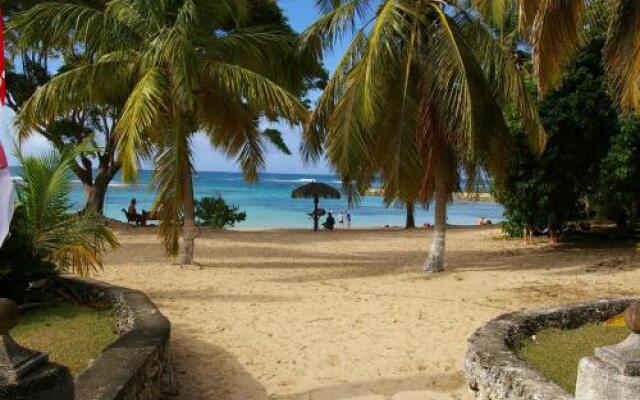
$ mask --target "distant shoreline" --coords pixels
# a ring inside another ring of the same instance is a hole
[[[495,203],[496,201],[495,197],[491,193],[481,192],[457,192],[452,195],[454,201],[463,201],[486,202],[491,202]],[[382,196],[383,192],[383,188],[369,188],[366,193],[367,196]]]

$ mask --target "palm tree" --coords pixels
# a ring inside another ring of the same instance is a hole
[[[409,200],[406,204],[406,214],[405,229],[415,229],[416,227],[414,211],[415,211],[415,203]]]
[[[162,221],[159,230],[168,253],[176,256],[180,250],[180,263],[192,264],[195,239],[197,235],[194,212],[193,175],[191,140],[195,133],[201,131],[209,137],[212,144],[237,160],[247,177],[254,180],[264,164],[264,145],[276,137],[273,131],[266,132],[259,129],[261,120],[284,118],[292,123],[299,123],[306,116],[306,109],[296,96],[302,89],[305,62],[299,62],[300,54],[292,52],[291,34],[262,27],[243,28],[237,24],[228,29],[229,21],[241,21],[246,13],[246,2],[241,0],[178,0],[172,1],[138,0],[110,0],[103,11],[76,4],[44,3],[14,17],[12,27],[20,32],[20,43],[27,45],[41,41],[60,46],[87,46],[102,55],[95,63],[79,67],[57,76],[41,88],[25,103],[17,121],[20,130],[30,130],[40,122],[82,105],[101,105],[111,93],[126,93],[126,101],[120,119],[114,129],[124,178],[129,181],[135,180],[140,157],[152,157],[156,164],[152,183],[158,194],[154,205]],[[145,145],[149,137],[153,145]]]
[[[508,160],[509,135],[503,118],[502,105],[513,105],[523,118],[532,137],[540,147],[544,135],[533,101],[529,98],[524,82],[510,56],[495,40],[493,34],[473,15],[438,0],[316,0],[324,15],[303,34],[302,43],[320,53],[346,35],[352,35],[351,44],[328,83],[307,125],[307,130],[326,142],[328,157],[347,185],[353,185],[360,193],[377,174],[386,175],[385,184],[392,184],[391,197],[405,192],[400,188],[408,182],[419,182],[419,201],[426,203],[435,198],[435,236],[429,256],[424,265],[424,272],[443,271],[447,204],[463,172],[472,188],[488,170],[498,179]],[[394,124],[396,129],[379,129],[386,124]],[[319,157],[318,153],[308,152],[308,158]]]
[[[584,28],[589,25],[585,20],[592,10],[595,14],[606,13],[611,15],[604,53],[604,59],[610,82],[619,105],[625,110],[640,113],[640,29],[640,3],[636,0],[615,0],[611,1],[593,0],[573,0],[561,1],[539,0],[471,0],[474,6],[491,22],[504,21],[513,9],[517,10],[518,29],[520,36],[528,41],[532,50],[535,76],[538,80],[541,93],[546,94],[561,78],[565,67],[583,44]]]
[[[86,275],[102,267],[102,258],[108,248],[116,248],[118,243],[114,235],[94,213],[71,213],[71,204],[69,198],[73,174],[72,165],[77,157],[86,151],[86,144],[76,149],[61,153],[54,151],[39,157],[25,157],[18,152],[18,159],[22,167],[16,189],[23,233],[29,239],[28,248],[35,252],[34,256],[41,258],[54,264],[62,271],[69,271],[82,275]]]

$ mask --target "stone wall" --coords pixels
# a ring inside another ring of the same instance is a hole
[[[170,360],[170,323],[145,294],[134,290],[118,287],[95,281],[71,277],[61,277],[51,281],[47,289],[50,293],[94,307],[112,309],[117,319],[119,338],[107,347],[99,357],[83,372],[75,380],[75,388],[76,400],[155,400],[175,390]]]
[[[465,359],[465,373],[468,384],[478,400],[573,400],[573,396],[524,362],[515,356],[515,351],[521,342],[542,329],[549,327],[567,329],[577,328],[586,324],[601,322],[624,311],[630,304],[638,299],[623,298],[602,300],[587,303],[571,305],[537,311],[510,313],[497,318],[478,330],[469,340],[468,350]]]

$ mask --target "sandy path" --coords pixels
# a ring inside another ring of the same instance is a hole
[[[467,399],[462,376],[462,363],[467,337],[484,322],[502,313],[522,308],[613,295],[639,294],[640,258],[634,247],[596,245],[552,249],[542,246],[525,247],[521,242],[498,240],[499,230],[456,229],[449,235],[448,273],[428,278],[418,272],[431,234],[418,231],[346,231],[316,234],[299,231],[280,231],[207,233],[197,243],[197,258],[202,267],[178,267],[165,258],[155,236],[143,231],[127,230],[120,234],[124,247],[108,256],[106,269],[97,278],[146,291],[173,323],[173,348],[183,400],[293,400],[384,399],[401,392],[395,399]]]

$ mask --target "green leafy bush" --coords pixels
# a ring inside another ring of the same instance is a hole
[[[621,119],[620,132],[612,138],[610,150],[600,164],[600,178],[599,189],[595,196],[595,206],[600,216],[618,221],[618,226],[623,227],[628,223],[634,228],[638,218],[638,210],[640,206],[640,148],[640,117],[628,116]]]
[[[559,86],[540,101],[540,115],[548,135],[547,143],[543,153],[538,157],[527,149],[521,122],[512,118],[508,121],[516,143],[513,150],[515,162],[506,175],[505,183],[496,194],[498,199],[505,207],[506,221],[504,231],[511,236],[521,236],[525,228],[541,231],[548,228],[552,238],[557,238],[570,223],[590,216],[588,198],[598,190],[601,162],[608,153],[612,137],[619,133],[618,118],[612,99],[608,94],[602,61],[603,38],[595,36],[576,58]]]
[[[196,216],[200,223],[204,225],[211,226],[218,229],[222,229],[227,226],[232,227],[237,223],[246,220],[246,212],[240,211],[238,206],[229,206],[220,195],[216,197],[204,197],[200,200],[196,202]]]
[[[38,251],[34,246],[28,226],[27,218],[23,207],[19,207],[15,211],[11,224],[8,238],[0,248],[0,292],[3,297],[8,297],[20,302],[24,299],[29,283],[41,279],[54,275],[56,271],[55,265],[39,256]]]

